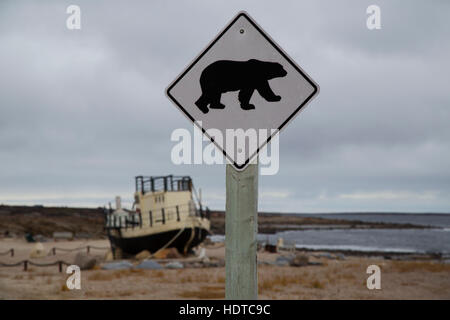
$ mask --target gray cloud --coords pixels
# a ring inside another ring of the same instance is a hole
[[[209,205],[216,208],[224,208],[225,166],[175,166],[170,162],[171,132],[180,127],[191,129],[191,125],[165,97],[164,89],[239,10],[247,10],[269,33],[321,86],[320,96],[282,132],[280,140],[280,172],[274,176],[263,176],[260,180],[260,208],[264,210],[299,211],[391,210],[408,211],[448,211],[450,203],[450,130],[449,61],[449,4],[445,1],[424,2],[376,1],[382,11],[382,30],[370,31],[365,27],[366,9],[372,1],[246,1],[229,1],[223,3],[208,1],[134,1],[77,1],[82,10],[82,31],[70,31],[65,28],[66,7],[74,1],[5,1],[0,4],[0,203],[46,203],[102,205],[117,193],[131,199],[134,176],[140,174],[190,174],[202,190]]]

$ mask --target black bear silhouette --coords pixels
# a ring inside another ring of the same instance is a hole
[[[202,94],[195,103],[198,108],[205,114],[209,111],[208,106],[213,109],[222,109],[226,107],[220,102],[221,94],[230,91],[239,91],[238,98],[242,109],[247,110],[255,109],[254,105],[250,104],[250,99],[255,89],[264,99],[270,102],[280,101],[281,97],[275,94],[269,86],[268,80],[279,77],[284,77],[287,73],[281,64],[274,62],[268,62],[252,59],[247,61],[242,61],[220,60],[212,63],[203,70],[200,79],[200,83]]]

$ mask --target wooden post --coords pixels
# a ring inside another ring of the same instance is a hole
[[[257,215],[258,189],[258,164],[250,164],[244,171],[237,171],[232,165],[226,164],[226,215],[225,219],[226,247],[226,284],[225,299],[241,300],[246,299],[257,299],[258,290],[257,279]]]

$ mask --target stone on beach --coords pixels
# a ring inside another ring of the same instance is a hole
[[[135,255],[135,258],[138,260],[143,260],[147,259],[151,257],[151,253],[147,250],[144,250]]]
[[[156,259],[175,259],[183,257],[181,256],[176,248],[166,248],[155,253],[153,257]]]
[[[120,262],[115,262],[104,264],[102,267],[102,269],[107,270],[120,270],[129,269],[133,267],[133,264],[127,261],[118,261]]]
[[[181,263],[177,261],[173,261],[175,262],[170,262],[165,265],[166,268],[171,269],[180,269],[184,268],[184,265]]]
[[[144,260],[137,266],[135,267],[138,269],[162,269],[162,266],[158,263],[156,261],[148,260]]]
[[[48,255],[47,254],[45,251],[44,247],[41,242],[40,244],[39,242],[35,244],[29,255],[31,259],[32,258],[42,258]]]
[[[293,256],[279,256],[276,258],[275,265],[280,266],[289,266],[294,258]]]
[[[292,260],[290,263],[291,266],[297,266],[295,267],[303,266],[307,266],[309,262],[309,258],[307,255],[303,254],[297,254]]]
[[[105,261],[109,262],[114,261],[114,257],[111,249],[110,249],[105,253],[104,257],[104,261]]]
[[[326,252],[322,253],[317,254],[317,257],[320,258],[335,259],[335,256],[330,253]]]
[[[93,269],[98,262],[99,259],[97,257],[88,255],[84,253],[79,252],[75,257],[74,261],[74,265],[76,265],[82,270],[88,270]]]

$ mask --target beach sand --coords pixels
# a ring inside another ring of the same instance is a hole
[[[387,260],[382,257],[354,257],[346,256],[343,260],[320,257],[315,253],[307,253],[312,261],[319,262],[323,265],[311,265],[299,267],[269,265],[263,262],[273,262],[281,254],[262,252],[257,254],[260,262],[258,269],[259,299],[450,299],[450,265],[434,261],[403,261]],[[225,290],[225,268],[221,267],[149,270],[95,270],[81,271],[81,290],[68,290],[65,285],[68,275],[64,270],[60,274],[58,266],[42,267],[28,266],[28,271],[23,271],[23,266],[15,267],[0,267],[0,299],[223,299]],[[0,253],[12,248],[16,249],[14,257],[7,255],[0,256],[0,263],[12,263],[26,259],[41,263],[63,260],[72,263],[77,252],[57,252],[56,256],[50,255],[43,258],[30,259],[29,255],[35,244],[16,239],[0,239]],[[44,242],[44,249],[49,252],[52,247],[65,248],[74,248],[87,246],[108,247],[110,243],[106,240]],[[381,268],[381,290],[367,290],[366,281],[369,276],[366,272],[367,267],[374,264]],[[206,255],[217,262],[224,258],[225,248],[219,245],[206,248]],[[107,250],[91,249],[90,254],[103,257]],[[176,261],[183,262],[183,258]],[[289,254],[283,251],[282,255]]]

